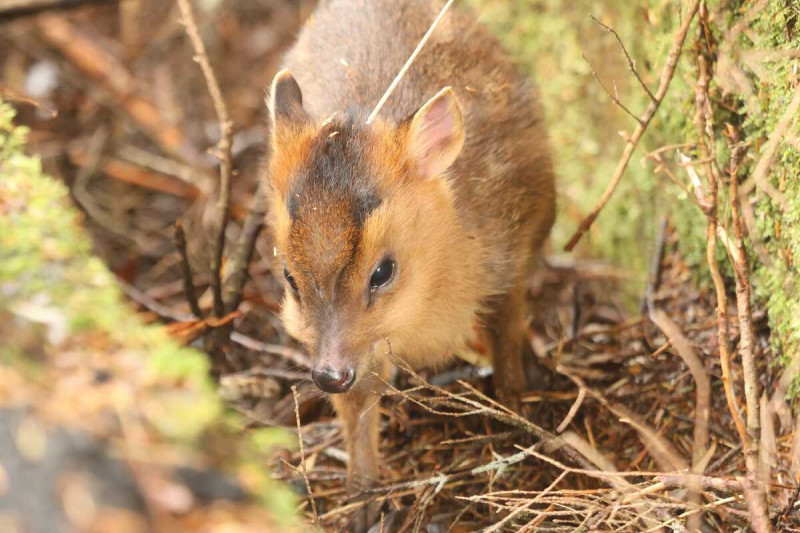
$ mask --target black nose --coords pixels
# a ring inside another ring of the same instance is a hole
[[[321,369],[314,369],[312,372],[312,378],[316,385],[325,392],[334,394],[347,392],[351,387],[355,381],[355,371],[349,368],[339,371],[326,367]]]

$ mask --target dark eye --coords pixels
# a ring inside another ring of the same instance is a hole
[[[288,269],[285,266],[284,271],[284,275],[287,281],[295,293],[297,294],[299,290],[296,281],[293,276],[289,273]]]
[[[370,278],[370,290],[374,290],[388,283],[393,277],[395,269],[395,262],[391,259],[387,258],[381,261],[381,262],[373,272]]]

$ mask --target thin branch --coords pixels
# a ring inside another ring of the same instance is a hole
[[[605,30],[613,34],[625,56],[630,70],[649,97],[652,102],[656,102],[656,98],[643,80],[636,67],[622,40],[616,30],[609,26],[603,23],[597,18],[590,14],[591,19]]]
[[[730,203],[734,235],[731,252],[735,275],[736,291],[740,336],[739,349],[742,360],[746,409],[747,444],[745,448],[746,479],[745,493],[753,528],[758,533],[765,533],[771,531],[764,482],[760,479],[759,454],[760,439],[759,386],[758,366],[755,353],[753,321],[752,316],[748,253],[743,240],[743,226],[740,216],[738,181],[739,161],[742,151],[736,147],[737,141],[734,131],[730,140],[734,142],[729,169],[730,185]]]
[[[314,523],[318,528],[320,523],[315,501],[310,482],[307,473],[305,454],[299,410],[299,403],[297,386],[293,385],[291,389],[293,397],[299,447],[301,459],[301,464],[300,471],[305,483],[309,498],[313,516]]]
[[[32,106],[48,114],[51,119],[55,118],[59,115],[57,110],[49,107],[36,99],[6,87],[0,86],[0,99],[12,101]],[[0,5],[0,13],[2,10],[2,5]]]
[[[702,361],[677,324],[662,310],[656,307],[651,299],[648,303],[650,318],[667,337],[689,369],[696,386],[695,417],[692,451],[692,472],[696,474],[703,474],[704,460],[708,446],[711,397],[710,378]],[[691,478],[689,485],[689,501],[698,507],[701,503],[700,486]],[[696,514],[691,517],[690,530],[696,530],[701,528],[702,520],[702,514]]]
[[[579,388],[578,396],[563,421],[559,425],[555,432],[559,434],[564,432],[576,415],[580,408],[585,398],[586,394],[586,390],[583,388]]]
[[[215,215],[211,271],[214,312],[219,318],[225,314],[225,307],[222,294],[222,263],[226,229],[230,207],[230,193],[232,170],[232,126],[216,76],[209,62],[205,47],[200,37],[189,0],[177,0],[181,13],[182,21],[195,53],[194,59],[200,66],[215,109],[220,129],[220,139],[214,152],[220,161],[220,177],[217,207]]]
[[[625,147],[623,154],[605,191],[591,213],[583,220],[565,248],[566,251],[571,251],[582,237],[589,229],[610,199],[617,187],[624,173],[636,147],[664,98],[670,85],[673,76],[682,50],[685,39],[692,21],[699,8],[700,0],[692,0],[683,23],[675,36],[665,65],[661,75],[658,88],[655,94],[655,98],[651,100],[641,117],[638,126],[634,131]]]
[[[256,241],[265,224],[266,202],[266,195],[263,189],[264,182],[262,179],[255,194],[254,206],[245,219],[232,261],[231,275],[225,283],[224,298],[226,313],[238,309],[243,296],[244,286],[248,278],[248,268],[254,252]]]
[[[716,311],[718,331],[717,339],[720,355],[720,364],[722,371],[722,381],[728,407],[739,435],[742,446],[746,447],[746,435],[744,423],[739,413],[731,371],[731,363],[727,306],[727,296],[723,280],[716,257],[718,214],[718,202],[720,177],[716,167],[709,160],[716,160],[713,120],[708,93],[711,79],[711,69],[709,63],[710,52],[707,41],[701,33],[698,39],[697,63],[698,67],[698,78],[695,88],[695,123],[698,135],[698,144],[702,158],[707,161],[705,165],[707,188],[695,183],[695,195],[707,198],[708,202],[703,211],[707,219],[707,232],[706,258],[715,289],[717,304]],[[701,22],[706,23],[708,15],[704,4],[700,12]],[[694,171],[690,163],[685,168],[688,173]]]
[[[623,104],[615,94],[612,94],[601,80],[595,70],[593,66],[583,52],[581,55],[585,62],[587,63],[594,78],[611,100],[627,113],[630,116],[640,124],[641,124],[641,119],[631,111],[628,107]]]
[[[432,23],[431,25],[394,79],[373,110],[368,117],[366,123],[368,126],[373,121],[405,75],[419,54],[437,26],[454,2],[454,0],[448,0]]]
[[[181,268],[184,291],[191,310],[195,317],[199,319],[203,319],[203,314],[199,304],[195,289],[193,277],[188,257],[185,233],[182,225],[180,221],[176,221],[174,238],[176,247],[181,257]]]

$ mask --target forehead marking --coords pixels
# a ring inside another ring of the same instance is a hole
[[[299,170],[287,199],[287,209],[293,221],[305,216],[316,216],[317,204],[335,202],[348,209],[353,220],[360,226],[372,210],[382,203],[375,182],[371,178],[374,171],[371,167],[367,151],[371,140],[365,128],[351,117],[340,123],[332,121],[325,124],[314,140],[308,154],[306,163]]]

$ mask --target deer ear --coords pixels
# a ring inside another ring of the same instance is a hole
[[[412,158],[416,161],[421,177],[426,179],[437,177],[446,171],[454,163],[462,148],[465,140],[464,125],[459,105],[453,92],[450,87],[445,87],[418,110],[411,121],[408,133],[408,149]]]
[[[302,106],[302,93],[298,84],[288,69],[283,69],[276,74],[272,82],[268,104],[272,128],[274,132],[278,132],[282,128],[287,125],[300,123],[308,120],[308,116]]]

